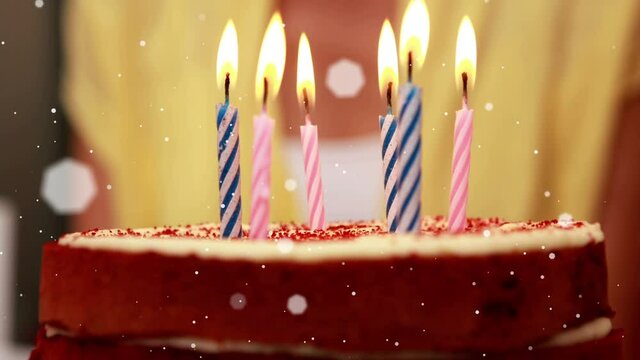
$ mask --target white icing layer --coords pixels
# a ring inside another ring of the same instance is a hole
[[[579,327],[565,331],[556,335],[545,343],[545,346],[565,346],[594,340],[606,337],[612,331],[612,324],[610,318],[604,317],[594,320]]]
[[[472,256],[532,251],[552,251],[557,249],[581,247],[591,242],[603,241],[604,237],[599,224],[584,223],[578,227],[564,227],[556,225],[540,229],[519,230],[527,225],[523,223],[508,223],[488,229],[489,233],[478,232],[457,235],[444,233],[436,236],[425,234],[419,236],[392,234],[364,236],[348,240],[324,240],[297,242],[291,247],[278,246],[277,241],[223,240],[212,237],[195,238],[191,236],[181,236],[188,228],[180,228],[174,235],[149,236],[143,235],[132,235],[118,236],[112,231],[103,230],[91,235],[80,233],[66,235],[59,240],[59,245],[96,250],[108,250],[132,253],[153,252],[168,256],[185,256],[194,255],[204,259],[216,258],[221,259],[239,259],[257,261],[288,261],[307,262],[349,259],[375,259],[393,257],[406,257],[412,255],[431,257],[447,255]],[[143,229],[138,232],[149,232],[155,230]],[[195,230],[189,228],[192,234]]]
[[[123,341],[123,343],[134,345],[140,345],[159,348],[166,347],[180,349],[193,350],[204,353],[236,352],[269,354],[278,353],[285,353],[299,356],[316,357],[327,357],[339,360],[356,358],[379,359],[421,359],[428,358],[433,359],[450,358],[452,354],[432,352],[401,351],[390,353],[367,354],[363,353],[346,353],[316,348],[308,344],[292,345],[287,346],[255,343],[250,341],[246,342],[220,342],[190,337],[171,337],[167,338],[153,338],[130,340]],[[545,347],[569,346],[604,338],[610,333],[612,327],[610,318],[603,317],[596,319],[577,328],[567,330],[556,335],[541,346]],[[59,336],[75,337],[71,333],[46,325],[46,337]]]

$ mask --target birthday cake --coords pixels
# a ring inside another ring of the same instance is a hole
[[[608,304],[604,237],[598,224],[554,221],[511,223],[496,219],[469,219],[464,234],[448,234],[444,218],[425,218],[420,236],[388,234],[382,224],[370,222],[334,224],[319,232],[294,224],[272,225],[267,241],[219,240],[219,227],[212,225],[116,230],[95,230],[67,235],[44,246],[40,296],[40,330],[31,359],[371,359],[489,358],[608,359],[621,358],[621,333],[610,326],[613,313]]]

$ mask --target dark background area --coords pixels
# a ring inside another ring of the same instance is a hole
[[[0,183],[0,197],[10,202],[18,213],[16,243],[13,248],[17,250],[18,258],[14,275],[16,291],[10,293],[14,306],[12,326],[14,341],[31,344],[37,329],[38,297],[38,283],[40,264],[41,245],[64,231],[65,217],[57,216],[40,198],[40,184],[43,168],[64,156],[67,148],[67,134],[69,129],[58,100],[58,89],[61,65],[60,42],[60,11],[62,1],[45,1],[43,7],[38,8],[33,1],[3,0],[0,4],[0,43],[0,85],[0,173],[3,179]]]

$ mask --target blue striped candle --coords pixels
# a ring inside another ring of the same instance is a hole
[[[241,197],[240,185],[239,148],[239,136],[238,113],[237,108],[230,105],[228,99],[222,104],[218,104],[216,108],[217,114],[218,144],[219,181],[220,205],[220,236],[223,238],[242,238]]]
[[[379,123],[381,132],[382,148],[382,154],[384,178],[384,184],[386,208],[387,227],[389,232],[396,232],[398,224],[398,198],[397,194],[398,188],[397,184],[398,180],[398,170],[397,161],[398,157],[397,150],[398,143],[397,134],[397,122],[395,117],[390,113],[385,116],[379,116]]]
[[[398,183],[400,196],[400,208],[398,228],[398,232],[407,233],[419,233],[421,224],[421,153],[422,109],[421,101],[422,93],[421,89],[409,82],[401,86],[399,90],[399,101],[400,106],[399,121],[399,154],[400,174]]]

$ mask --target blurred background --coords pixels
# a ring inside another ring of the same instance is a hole
[[[245,223],[248,217],[252,116],[260,111],[254,88],[256,61],[264,30],[274,9],[282,10],[287,38],[287,62],[282,88],[271,114],[278,121],[274,147],[272,221],[304,221],[306,214],[299,130],[304,118],[295,96],[295,69],[298,38],[303,30],[309,35],[315,68],[317,99],[312,115],[318,125],[327,215],[330,220],[382,218],[383,195],[377,117],[386,110],[377,85],[377,42],[382,21],[389,17],[398,35],[405,1],[331,0],[190,0],[186,1],[5,0],[0,3],[0,359],[25,358],[37,330],[39,260],[41,245],[65,232],[98,227],[128,227],[218,221],[215,104],[223,100],[223,91],[215,86],[216,48],[226,20],[232,17],[239,31],[239,78],[230,100],[240,108],[241,157]],[[468,13],[475,26],[478,42],[477,83],[469,98],[475,114],[469,206],[470,216],[498,216],[513,220],[557,218],[560,213],[602,223],[607,237],[611,304],[617,312],[614,325],[625,328],[627,358],[640,358],[640,281],[637,276],[640,245],[635,227],[640,211],[640,8],[638,0],[587,1],[427,0],[431,21],[430,43],[424,67],[415,71],[414,80],[423,87],[423,214],[447,214],[453,125],[460,98],[454,79],[455,39],[461,17]]]

